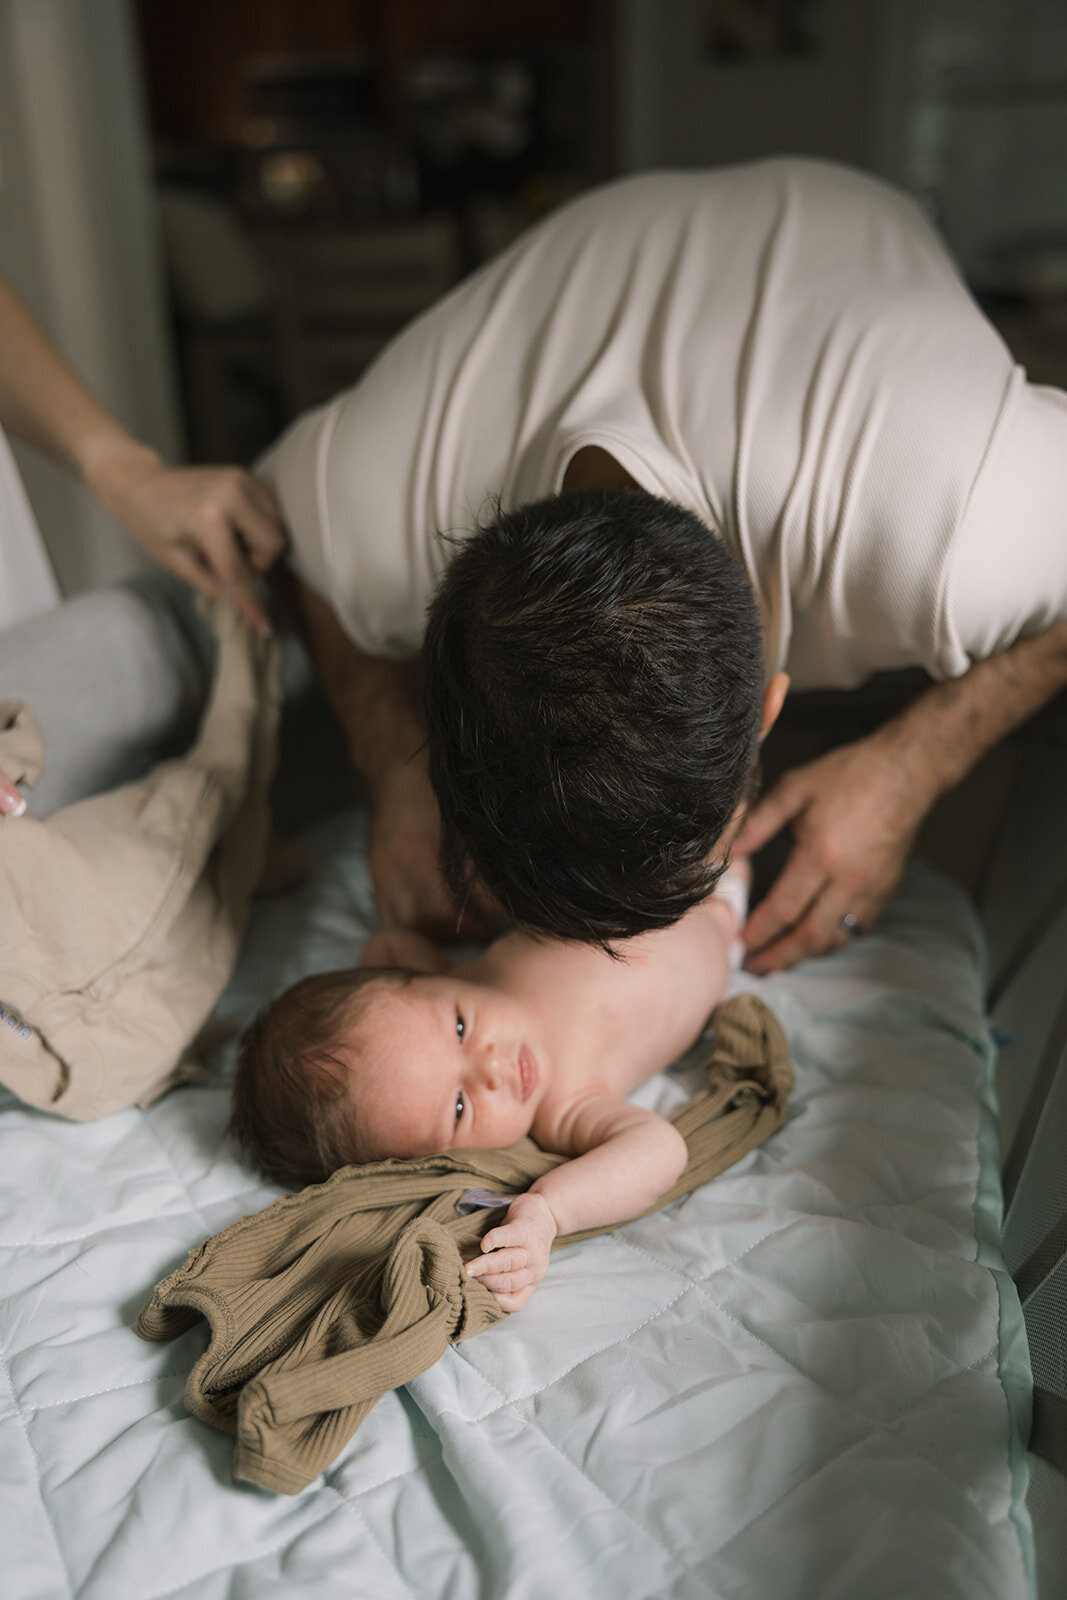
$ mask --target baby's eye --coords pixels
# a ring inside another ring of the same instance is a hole
[[[466,1029],[466,1025],[463,1017],[457,1010],[456,1017],[456,1028],[458,1040],[462,1043],[465,1037]]]
[[[457,1091],[455,1106],[455,1121],[457,1125],[462,1119],[465,1109],[465,1100],[462,1090]]]

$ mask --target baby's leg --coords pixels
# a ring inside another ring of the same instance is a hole
[[[139,776],[158,759],[183,749],[195,733],[213,671],[214,641],[185,588],[165,575],[149,573],[118,586],[91,591],[0,632],[0,695],[29,703],[42,726],[46,742],[45,771],[39,784],[26,795],[30,810],[41,817],[76,800]]]

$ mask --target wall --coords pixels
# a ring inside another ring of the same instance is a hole
[[[713,59],[705,47],[704,30],[707,8],[703,0],[619,0],[617,25],[618,141],[623,168],[719,164],[783,153],[801,153],[868,166],[894,177],[900,170],[901,125],[907,94],[910,0],[815,0],[810,9],[814,48],[798,55],[727,61]]]
[[[0,269],[14,281],[68,358],[131,429],[172,458],[181,449],[178,414],[154,215],[136,43],[126,0],[0,0]],[[28,450],[18,450],[20,468],[62,586],[68,593],[117,578],[143,564],[139,554],[70,477]]]
[[[1062,296],[1067,280],[1067,8],[1062,0],[924,0],[915,17],[915,79],[907,158],[909,183],[924,195],[970,279],[985,288],[1027,291],[1027,268],[1055,267],[1058,292]]]

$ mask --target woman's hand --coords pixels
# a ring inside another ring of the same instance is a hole
[[[4,773],[0,770],[0,815],[19,816],[26,810],[26,801],[17,788]]]
[[[933,796],[895,746],[891,737],[879,732],[787,773],[754,808],[733,845],[735,854],[752,854],[788,824],[795,838],[792,853],[771,890],[750,916],[744,931],[748,969],[761,974],[845,945],[852,935],[841,919],[855,917],[854,931],[868,931],[875,924],[899,879],[916,832]]]
[[[287,545],[281,512],[272,488],[236,467],[170,467],[152,450],[132,442],[114,444],[81,462],[87,483],[103,507],[117,519],[152,558],[208,596],[226,595],[257,633],[270,633],[268,614],[254,584],[254,575],[267,571]]]
[[[273,491],[234,467],[170,468],[155,451],[133,438],[70,366],[11,286],[0,277],[0,423],[80,475],[99,502],[153,558],[209,596],[226,594],[254,629],[270,632],[269,618],[253,584],[253,574],[265,571],[283,550],[286,537]]]

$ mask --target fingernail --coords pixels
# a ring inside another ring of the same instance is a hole
[[[21,817],[27,810],[27,802],[24,797],[16,793],[0,793],[0,813],[15,817]]]

